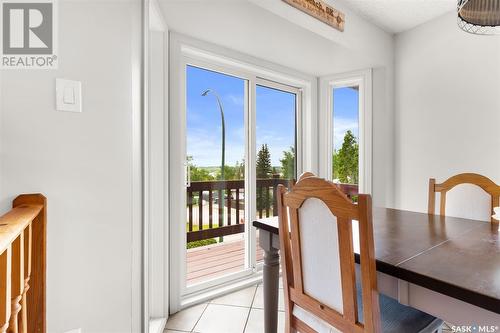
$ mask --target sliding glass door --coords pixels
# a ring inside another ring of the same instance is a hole
[[[186,151],[187,155],[188,181],[186,188],[186,240],[186,286],[190,286],[210,281],[231,274],[245,271],[246,267],[245,218],[245,111],[248,107],[247,95],[248,81],[237,77],[189,65],[186,68],[186,113],[187,125],[186,132],[187,142]]]
[[[183,165],[172,164],[170,180],[172,184],[171,199],[171,269],[172,288],[177,292],[173,308],[182,307],[183,300],[194,298],[208,290],[213,290],[239,280],[258,276],[262,254],[258,244],[258,236],[251,224],[256,217],[273,217],[277,214],[275,193],[279,184],[287,186],[295,181],[297,172],[297,134],[301,95],[298,88],[259,77],[256,73],[186,57],[180,63],[178,76],[181,83],[178,91],[179,103],[174,105],[171,120],[172,140],[179,138],[178,142],[170,142],[171,159]],[[177,177],[185,175],[183,182]]]
[[[297,123],[298,107],[300,103],[300,93],[299,89],[269,81],[259,80],[256,89],[256,124],[255,128],[256,146],[256,166],[255,170],[256,180],[256,218],[265,218],[277,216],[277,201],[276,192],[278,185],[282,184],[287,187],[296,180],[297,172],[296,158],[297,146]],[[263,250],[257,245],[256,258],[257,263],[263,262]]]

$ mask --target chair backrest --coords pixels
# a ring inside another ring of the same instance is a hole
[[[439,215],[444,216],[446,215],[447,192],[448,192],[457,186],[466,184],[478,186],[491,196],[491,207],[489,216],[493,215],[493,208],[500,206],[500,186],[494,183],[493,181],[486,177],[478,174],[470,173],[463,173],[451,177],[442,183],[436,183],[436,180],[432,178],[429,181],[428,214],[435,214],[435,209],[436,193],[440,192],[440,202]],[[490,217],[492,223],[496,223],[497,221]]]
[[[283,185],[278,188],[278,209],[280,232],[280,241],[287,316],[287,320],[291,320],[293,308],[295,304],[343,332],[380,332],[380,314],[377,289],[371,205],[371,196],[360,194],[358,198],[358,204],[354,204],[335,184],[308,173],[301,176],[295,186],[287,193]],[[353,240],[353,220],[358,220],[359,229],[361,278],[364,324],[358,322],[355,262]]]

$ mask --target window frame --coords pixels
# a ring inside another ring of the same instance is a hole
[[[372,114],[372,69],[364,70],[326,76],[320,78],[320,113],[318,118],[319,140],[319,153],[320,175],[325,178],[332,180],[332,162],[334,126],[333,121],[333,89],[342,87],[359,86],[359,112],[358,116],[359,136],[359,183],[358,185],[360,193],[372,194],[372,167],[373,163],[372,150],[373,141],[372,134],[373,119]]]
[[[303,115],[302,102],[303,102],[302,93],[303,89],[272,81],[258,77],[255,82],[255,86],[260,86],[277,90],[296,95],[295,127],[295,141],[294,145],[295,151],[295,175],[297,179],[300,174],[298,170],[302,171],[303,158],[301,158],[303,155],[302,149],[304,148],[300,144],[302,141],[303,134],[302,131],[302,123],[301,119]]]

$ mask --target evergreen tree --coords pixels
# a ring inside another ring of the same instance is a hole
[[[344,136],[344,141],[342,147],[339,151],[334,153],[333,158],[334,178],[340,179],[338,180],[343,183],[358,184],[358,176],[359,146],[353,134],[349,129]]]
[[[272,173],[271,158],[269,150],[267,144],[263,144],[257,155],[256,170],[256,175],[258,179],[271,178]]]
[[[257,155],[256,169],[256,173],[257,179],[262,179],[271,178],[272,173],[271,158],[268,148],[267,144],[263,144]],[[272,195],[265,192],[270,190],[265,187],[257,187],[257,210],[259,211],[269,209],[272,203]]]

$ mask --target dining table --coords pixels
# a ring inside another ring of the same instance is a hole
[[[378,291],[397,300],[401,303],[423,311],[460,327],[470,328],[472,332],[500,332],[500,255],[499,224],[462,218],[376,207],[372,210]],[[276,216],[254,220],[253,225],[259,232],[259,244],[264,252],[263,275],[264,301],[264,321],[265,333],[276,333],[278,324],[278,303],[280,271],[279,256],[279,222]],[[359,263],[358,227],[353,226],[353,244],[355,252],[355,261]]]

